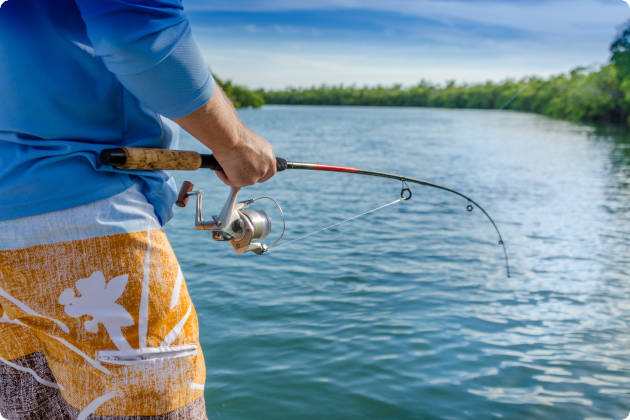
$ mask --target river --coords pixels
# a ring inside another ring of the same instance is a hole
[[[167,229],[197,309],[207,370],[205,395],[210,419],[579,419],[624,419],[630,411],[630,145],[627,134],[553,120],[530,114],[502,111],[359,107],[300,107],[266,106],[259,110],[240,110],[241,119],[273,143],[276,154],[289,160],[343,165],[402,174],[451,187],[471,196],[489,212],[502,232],[510,258],[512,277],[506,278],[503,254],[491,225],[479,210],[466,211],[466,201],[452,194],[412,184],[413,199],[398,203],[303,240],[288,241],[398,198],[400,182],[357,175],[287,170],[266,183],[241,190],[242,199],[268,195],[279,201],[286,215],[286,237],[268,255],[236,255],[228,244],[212,241],[208,233],[193,230],[194,205],[179,209]],[[189,179],[204,191],[206,218],[218,213],[229,190],[210,172],[176,173],[177,180]],[[275,219],[270,239],[279,233],[280,219],[270,203],[259,203]],[[190,136],[184,135],[179,148],[204,151]]]

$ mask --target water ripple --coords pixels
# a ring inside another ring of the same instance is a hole
[[[558,418],[623,419],[630,410],[630,300],[627,292],[630,279],[630,141],[626,134],[612,134],[528,114],[509,112],[379,108],[267,107],[261,111],[242,111],[243,120],[272,140],[277,154],[298,161],[313,161],[394,171],[455,187],[481,203],[496,220],[505,237],[514,275],[506,279],[501,252],[491,227],[480,212],[466,213],[463,200],[442,192],[414,186],[412,199],[261,256],[237,256],[226,245],[192,229],[193,208],[180,209],[167,228],[197,309],[207,367],[206,402],[211,419],[316,419],[326,416],[341,419],[451,419],[474,418],[539,419]],[[287,216],[287,238],[294,238],[394,199],[401,188],[397,182],[346,175],[290,172],[278,174],[270,182],[243,189],[243,196],[271,195],[280,201]],[[207,197],[206,211],[219,212],[226,188],[211,177],[194,175]],[[193,140],[185,135],[182,148],[195,148]]]

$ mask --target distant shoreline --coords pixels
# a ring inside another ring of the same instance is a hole
[[[387,87],[324,86],[299,89],[295,88],[283,90],[261,90],[253,91],[263,98],[265,104],[290,105],[322,105],[423,107],[460,109],[505,109],[532,112],[556,118],[579,122],[609,123],[629,125],[628,114],[623,108],[620,99],[624,96],[619,83],[618,70],[614,64],[607,64],[601,68],[590,72],[584,68],[575,69],[567,74],[562,74],[546,79],[535,77],[526,78],[519,81],[508,80],[500,83],[487,82],[482,84],[457,85],[453,82],[440,86],[424,81],[415,86],[405,87],[398,85]]]

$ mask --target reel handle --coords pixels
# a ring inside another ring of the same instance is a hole
[[[175,204],[179,207],[185,207],[187,204],[190,197],[189,193],[193,190],[194,186],[190,181],[184,181],[180,189],[177,200]]]
[[[211,169],[217,171],[224,171],[213,154],[202,154],[192,151],[186,151],[152,148],[121,147],[123,148],[103,149],[99,157],[102,164],[112,166],[118,169],[131,170],[196,170],[202,168]],[[276,168],[278,172],[287,169],[287,161],[282,158],[276,157]]]

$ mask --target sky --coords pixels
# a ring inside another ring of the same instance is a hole
[[[327,85],[414,85],[423,79],[438,84],[452,79],[459,83],[472,83],[530,76],[546,76],[568,71],[578,66],[598,66],[608,61],[608,47],[623,24],[630,19],[630,8],[624,0],[321,0],[233,0],[229,1],[203,0],[185,0],[184,6],[193,28],[193,32],[214,72],[220,77],[248,87],[273,89]]]

